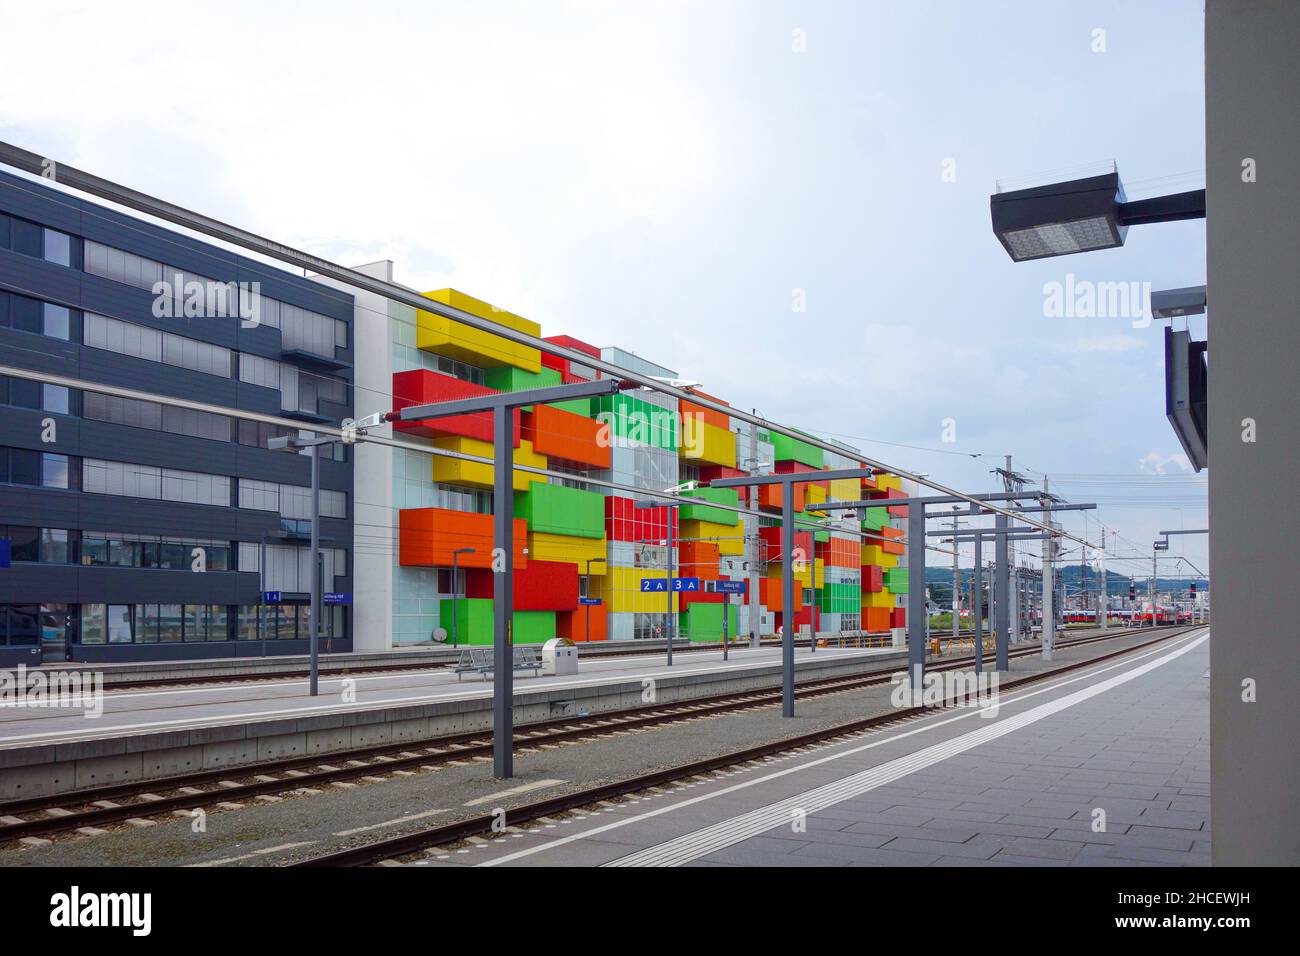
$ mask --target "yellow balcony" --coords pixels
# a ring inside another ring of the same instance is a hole
[[[607,539],[603,537],[598,539],[528,531],[528,560],[577,564],[580,574],[587,574],[587,559],[593,559],[590,570],[593,579],[607,574],[607,565],[594,559],[607,558]]]
[[[700,520],[685,520],[680,523],[680,537],[684,540],[708,540],[718,545],[720,555],[742,555],[744,551],[743,529],[740,523],[740,516],[737,512],[737,523],[733,525]],[[710,540],[717,538],[716,543]]]
[[[432,482],[439,483],[470,486],[492,489],[494,481],[494,465],[440,456],[432,456]],[[455,452],[489,458],[493,458],[493,446],[489,443],[461,436],[444,436],[433,439],[434,446]],[[525,440],[514,451],[514,461],[516,465],[543,468],[547,467],[547,457],[533,452],[532,443]],[[545,476],[520,471],[516,469],[513,474],[513,491],[526,491],[533,482],[546,482]]]
[[[876,608],[893,608],[896,604],[896,596],[885,588],[878,592],[864,592],[862,595],[862,606]]]
[[[540,370],[540,351],[433,313],[419,310],[416,316],[416,347],[482,367],[511,366],[535,373]],[[535,336],[540,336],[540,325],[453,289],[444,289],[422,293],[425,297],[506,327]]]
[[[682,434],[679,452],[683,459],[708,463],[734,468],[736,461],[735,453],[736,449],[735,436],[730,430],[713,425],[692,414],[687,414],[682,417]]]

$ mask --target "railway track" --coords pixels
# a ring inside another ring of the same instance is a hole
[[[306,667],[283,670],[241,674],[155,678],[117,682],[104,687],[106,692],[129,691],[175,687],[240,685],[282,680],[306,679],[310,674]],[[319,675],[321,679],[357,677],[397,672],[420,672],[445,670],[455,665],[456,659],[410,662],[363,666],[352,668],[321,670]],[[642,646],[633,641],[633,646],[611,650],[599,649],[579,657],[595,659],[646,656],[664,653],[665,648]],[[718,651],[722,649],[720,641],[678,646],[674,644],[674,655],[704,651]],[[761,647],[780,647],[780,640],[766,639],[760,642]],[[729,643],[731,651],[749,647],[748,641]],[[806,639],[795,641],[796,647],[807,647],[810,642]],[[580,652],[585,645],[579,642]]]
[[[796,737],[788,738],[530,803],[509,809],[510,830],[517,833],[531,823],[545,822],[559,815],[629,799],[639,793],[812,746],[848,740],[868,731],[876,731],[934,713],[936,707],[914,707],[852,721]],[[289,863],[290,867],[357,867],[394,861],[437,848],[449,848],[466,840],[494,837],[501,822],[498,814],[490,813]],[[1123,649],[1002,683],[1001,690],[1018,688],[1128,654],[1199,629],[1199,626],[1184,628]]]
[[[186,815],[194,809],[219,805],[230,810],[249,802],[285,794],[308,795],[323,788],[355,781],[378,782],[395,774],[410,775],[492,758],[491,730],[399,743],[393,743],[263,763],[111,785],[98,788],[0,803],[0,843],[77,831],[93,833],[107,826],[163,815]],[[780,704],[781,690],[774,688],[626,709],[599,716],[560,718],[517,726],[513,740],[518,753],[665,725]],[[796,685],[796,697],[805,700],[888,684],[899,669],[895,666],[863,674],[807,680]],[[1129,636],[1132,632],[1119,632],[1058,643],[1061,650]],[[972,654],[931,663],[929,670],[942,671],[966,668],[973,660]],[[1038,645],[1012,649],[1012,658],[1039,653]]]
[[[306,679],[309,673],[306,667],[274,671],[240,674],[154,678],[118,682],[105,686],[105,692],[130,691],[177,687],[221,686],[301,679]],[[446,670],[455,664],[455,659],[373,665],[320,672],[321,679],[353,677],[401,672],[420,672]],[[607,651],[608,645],[596,644],[589,654],[579,654],[594,659],[647,656],[665,652],[663,647],[645,646],[637,642],[627,642],[634,645]],[[674,645],[674,654],[722,650],[721,642]],[[768,638],[760,641],[760,647],[780,647],[780,639]],[[730,642],[729,649],[738,650],[750,647],[748,640]],[[934,635],[946,643],[954,640],[949,632]],[[809,639],[795,640],[796,649],[809,647]],[[957,640],[973,637],[973,630],[962,630]],[[579,643],[580,651],[586,646]],[[888,635],[874,635],[878,638]]]

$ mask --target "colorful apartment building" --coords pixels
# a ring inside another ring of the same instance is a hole
[[[781,606],[781,489],[764,487],[756,496],[757,516],[735,510],[750,503],[733,489],[710,489],[708,481],[750,473],[810,473],[862,464],[850,445],[837,454],[796,438],[769,432],[715,410],[643,388],[604,397],[522,408],[514,421],[514,464],[548,469],[551,477],[515,470],[511,507],[515,530],[513,639],[521,644],[561,636],[580,642],[662,637],[673,614],[679,635],[700,642],[749,633],[749,589],[757,582],[758,632],[771,635],[791,618],[798,632],[881,631],[903,626],[907,584],[899,523],[906,509],[887,502],[904,494],[901,480],[888,474],[861,480],[809,482],[796,491],[796,607]],[[363,443],[356,447],[355,649],[366,650],[441,642],[478,645],[492,642],[492,556],[493,465]],[[357,291],[357,392],[357,414],[505,391],[584,381],[601,377],[594,368],[523,346],[443,317]],[[644,375],[677,378],[677,372],[615,347],[601,347],[564,335],[545,335],[537,323],[455,289],[424,292],[428,298]],[[394,424],[393,434],[434,449],[491,458],[491,416],[480,414]],[[643,580],[668,576],[667,521],[674,521],[674,575],[701,579],[701,591],[674,595],[643,590]],[[637,491],[662,491],[690,481],[700,482],[677,509],[636,509]],[[858,517],[829,518],[815,506],[824,501],[879,497],[882,504]],[[722,579],[747,582],[744,596],[717,594],[708,583]],[[361,270],[391,282],[393,264],[382,261]]]

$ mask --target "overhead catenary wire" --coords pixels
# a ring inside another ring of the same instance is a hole
[[[85,390],[95,391],[112,396],[156,403],[342,438],[344,432],[339,426],[303,421],[275,415],[90,381],[49,371],[37,371],[0,363],[0,375]],[[625,495],[680,500],[679,496],[598,478],[520,464],[514,464],[517,471],[619,491]],[[420,444],[414,441],[370,434],[358,437],[358,442],[382,445],[437,457],[443,457],[494,466],[494,459]],[[833,530],[859,538],[908,544],[906,537],[894,538],[865,530],[829,526],[802,517],[796,523],[804,529]],[[745,515],[771,517],[765,512],[701,499],[701,504]],[[354,495],[353,505],[354,525],[356,505],[397,510],[394,506],[357,500]],[[927,545],[927,550],[944,551]]]
[[[631,370],[427,298],[394,283],[374,278],[358,271],[110,181],[5,142],[0,142],[0,161],[34,176],[41,176],[109,201],[267,256],[416,309],[434,313],[523,346],[532,348],[662,393],[709,409],[843,456],[847,450],[826,441],[684,389],[671,386],[645,374]],[[978,503],[976,497],[927,478],[858,453],[849,453],[860,465],[889,473],[962,500]],[[1022,516],[1021,520],[1032,526],[1091,547],[1087,541],[1033,519]],[[999,506],[985,504],[990,511],[1012,517],[1016,514]]]

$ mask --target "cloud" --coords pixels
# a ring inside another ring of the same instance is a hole
[[[1137,462],[1139,471],[1145,474],[1168,475],[1166,474],[1193,473],[1191,465],[1186,456],[1180,453],[1169,455],[1163,455],[1155,450],[1150,451]]]
[[[1053,346],[1053,351],[1063,354],[1108,353],[1117,354],[1141,349],[1148,343],[1136,336],[1115,334],[1115,335],[1078,338]]]

